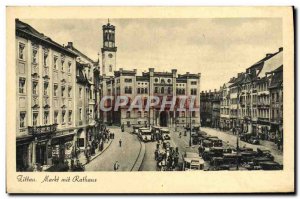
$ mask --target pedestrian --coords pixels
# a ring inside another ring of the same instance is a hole
[[[114,166],[114,171],[117,171],[119,168],[119,164],[117,160],[116,163],[115,161],[113,168]]]
[[[119,143],[120,148],[122,144],[122,140],[120,138]]]

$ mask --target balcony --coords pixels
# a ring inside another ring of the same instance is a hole
[[[268,108],[270,106],[269,102],[259,102],[258,101],[257,106],[263,108]]]
[[[37,135],[51,133],[55,132],[57,129],[57,124],[50,124],[52,125],[36,126],[28,126],[28,129],[29,135]]]
[[[269,118],[260,117],[256,118],[261,121],[268,122],[269,122]]]

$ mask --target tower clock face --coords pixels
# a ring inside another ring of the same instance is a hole
[[[113,54],[109,53],[108,56],[110,58],[114,57],[113,56]]]

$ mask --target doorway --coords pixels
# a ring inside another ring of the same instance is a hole
[[[168,115],[167,111],[162,111],[160,114],[160,126],[167,127],[168,125]]]

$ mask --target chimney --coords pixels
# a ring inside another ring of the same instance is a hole
[[[266,56],[266,57],[270,57],[272,54],[271,53],[267,53]]]
[[[68,43],[67,47],[73,47],[73,42],[68,42]]]
[[[279,52],[283,51],[283,47],[280,47],[279,50]]]

